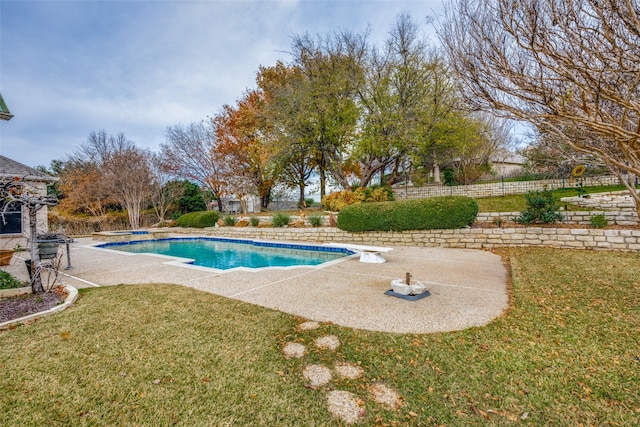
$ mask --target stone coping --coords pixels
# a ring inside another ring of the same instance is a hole
[[[23,324],[30,321],[56,313],[67,308],[77,300],[78,296],[78,292],[76,288],[67,284],[63,286],[68,294],[64,302],[45,311],[35,313],[15,319],[0,323],[0,330],[5,330],[19,324]]]

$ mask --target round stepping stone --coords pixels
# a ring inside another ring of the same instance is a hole
[[[298,328],[303,331],[315,330],[316,329],[320,326],[318,322],[314,321],[306,321],[297,326],[299,327]]]
[[[290,342],[285,345],[283,349],[284,354],[287,359],[294,358],[299,358],[303,357],[306,351],[306,347],[302,344]]]
[[[336,336],[332,335],[328,335],[316,339],[314,342],[316,347],[319,349],[323,349],[336,350],[340,345],[340,341]]]
[[[339,377],[354,380],[360,378],[364,372],[363,368],[356,364],[343,362],[337,363],[334,367]]]
[[[364,406],[364,402],[353,394],[347,391],[333,390],[328,393],[327,397],[328,409],[331,414],[339,419],[346,424],[355,424],[360,418],[364,417],[366,410]]]
[[[374,383],[369,387],[369,391],[373,399],[373,400],[389,409],[395,409],[402,406],[402,400],[399,394],[393,389],[383,384],[379,383]]]
[[[324,385],[330,382],[332,375],[330,369],[324,366],[320,365],[307,365],[303,371],[303,377],[308,381],[311,386],[316,387]]]

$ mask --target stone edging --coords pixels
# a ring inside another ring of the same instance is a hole
[[[0,330],[8,329],[13,326],[27,322],[38,318],[47,316],[63,310],[70,306],[77,300],[78,296],[78,292],[76,288],[68,284],[63,286],[68,294],[67,297],[63,303],[55,306],[45,311],[31,314],[20,318],[7,321],[0,324]]]

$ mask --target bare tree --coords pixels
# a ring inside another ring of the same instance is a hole
[[[185,188],[182,182],[177,181],[173,179],[173,175],[170,173],[161,156],[157,154],[152,154],[150,160],[151,172],[153,176],[152,192],[150,200],[157,217],[160,223],[164,222],[168,210],[185,193]]]
[[[465,98],[476,108],[492,111],[499,115],[526,121],[576,151],[600,160],[624,182],[633,198],[640,217],[640,195],[624,178],[625,174],[640,175],[640,5],[634,0],[468,0],[448,0],[446,4],[445,19],[438,33],[451,63],[463,81]]]
[[[153,175],[150,165],[150,153],[134,146],[116,151],[108,155],[104,162],[105,177],[110,184],[112,193],[117,201],[127,210],[130,225],[132,229],[140,228],[141,211],[151,197],[153,186]]]
[[[214,156],[216,141],[215,128],[211,121],[192,122],[189,126],[176,125],[166,129],[166,143],[161,145],[161,151],[165,162],[175,176],[195,182],[202,188],[211,191],[217,200],[219,212],[223,210],[221,197],[224,193],[224,183],[220,175],[220,168]]]

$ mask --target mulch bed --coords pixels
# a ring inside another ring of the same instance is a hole
[[[30,294],[0,299],[0,322],[3,322],[15,319],[35,313],[45,311],[64,302],[65,296],[61,291],[56,290],[37,294]]]

